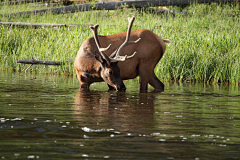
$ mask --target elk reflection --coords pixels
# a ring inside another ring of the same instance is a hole
[[[133,93],[119,92],[113,91],[105,92],[89,91],[81,90],[75,92],[76,96],[75,95],[74,115],[73,113],[74,119],[79,125],[83,126],[87,124],[91,124],[93,125],[88,127],[101,128],[108,128],[110,127],[121,132],[125,131],[129,131],[134,132],[135,129],[144,128],[148,128],[154,126],[155,122],[154,117],[154,102],[156,94],[150,93]]]

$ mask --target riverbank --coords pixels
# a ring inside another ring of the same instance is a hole
[[[165,54],[158,64],[155,70],[158,77],[165,80],[187,81],[227,83],[240,84],[240,27],[239,15],[240,9],[239,4],[231,4],[219,5],[214,3],[209,5],[203,4],[194,4],[184,9],[188,14],[187,15],[181,14],[172,15],[167,13],[163,14],[141,11],[134,9],[121,9],[113,11],[102,11],[80,12],[54,15],[50,13],[46,13],[40,16],[34,15],[18,17],[19,16],[1,17],[1,22],[20,22],[43,23],[70,24],[79,24],[83,25],[100,24],[99,31],[99,35],[109,35],[127,31],[127,17],[135,16],[136,18],[132,30],[143,29],[147,29],[151,30],[162,38],[171,40],[171,44],[167,44],[167,48]],[[83,41],[92,35],[91,30],[86,27],[74,28],[41,28],[35,29],[4,26],[0,26],[0,70],[17,71],[23,71],[28,67],[15,63],[18,60],[31,60],[33,58],[37,60],[60,61],[68,61],[60,67],[52,66],[45,67],[43,66],[33,66],[29,72],[44,73],[51,73],[75,75],[75,71],[73,65],[76,55]],[[0,9],[0,14],[7,13],[9,10],[20,11],[26,10],[29,4],[24,5],[12,6],[2,6]],[[178,10],[176,6],[169,9]]]

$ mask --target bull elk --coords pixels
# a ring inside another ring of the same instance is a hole
[[[94,36],[84,41],[79,50],[75,60],[74,67],[76,71],[77,77],[80,82],[80,88],[89,88],[90,84],[94,82],[99,82],[104,81],[108,83],[109,89],[124,90],[126,89],[123,80],[133,79],[139,76],[139,83],[141,91],[146,91],[148,88],[148,83],[156,89],[164,89],[164,85],[157,77],[154,72],[154,69],[156,65],[162,57],[166,49],[166,46],[164,42],[169,43],[171,42],[168,40],[162,39],[151,31],[144,29],[133,31],[131,32],[132,25],[135,18],[133,17],[128,19],[129,23],[127,33],[125,32],[107,36],[98,36],[97,30],[99,25],[92,26],[89,28],[93,30]],[[109,46],[105,48],[101,46]],[[126,56],[120,56],[120,54],[124,55]]]

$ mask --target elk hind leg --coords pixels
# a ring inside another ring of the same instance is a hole
[[[151,75],[151,71],[150,73],[148,69],[147,71],[148,66],[142,65],[140,65],[139,68],[139,79],[140,91],[142,92],[146,92],[148,89],[148,85]]]
[[[158,89],[163,90],[164,88],[164,84],[159,80],[155,74],[156,73],[153,73],[150,79],[149,83],[154,89]]]

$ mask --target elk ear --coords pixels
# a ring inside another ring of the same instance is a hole
[[[100,54],[96,51],[94,53],[95,59],[101,63],[103,63],[103,60]]]
[[[102,57],[96,50],[94,53],[95,59],[101,63],[102,65],[108,62],[103,58]]]

